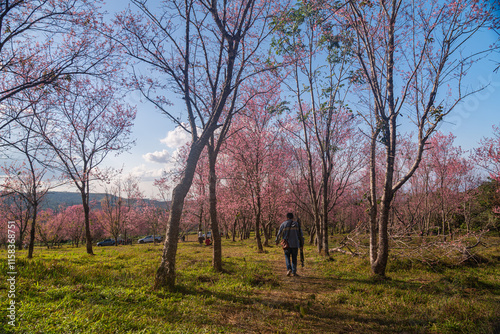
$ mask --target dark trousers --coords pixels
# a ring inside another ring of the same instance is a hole
[[[290,249],[284,251],[286,262],[287,270],[291,270],[293,274],[295,274],[297,270],[297,262],[298,248],[288,248]],[[290,258],[291,256],[291,260]]]

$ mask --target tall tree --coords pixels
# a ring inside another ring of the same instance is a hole
[[[140,13],[127,12],[117,17],[116,21],[122,28],[118,37],[130,56],[149,67],[155,72],[155,76],[141,77],[136,70],[135,87],[140,90],[147,99],[153,103],[172,120],[191,134],[191,144],[184,173],[179,182],[172,191],[172,205],[168,223],[162,260],[155,277],[155,288],[166,287],[173,287],[175,283],[175,263],[180,222],[184,201],[192,182],[197,162],[203,149],[219,126],[219,121],[228,110],[232,96],[237,90],[244,78],[262,70],[252,60],[266,33],[273,2],[250,0],[240,0],[232,2],[223,2],[204,0],[176,0],[162,3],[157,10],[151,10],[145,1],[131,0]],[[166,97],[167,91],[175,91],[185,102],[185,119],[180,119],[175,113],[168,110],[170,103]]]
[[[125,203],[126,199],[122,197],[122,192],[121,183],[118,179],[117,183],[110,187],[106,187],[104,198],[101,201],[101,216],[104,229],[113,236],[115,240],[115,244],[117,247],[119,236],[125,232],[126,217],[128,213],[128,209]]]
[[[25,234],[29,225],[29,222],[32,216],[32,209],[25,197],[21,196],[14,192],[9,191],[8,193],[2,193],[0,197],[0,212],[5,221],[14,221],[15,225],[17,229],[16,234],[17,240],[16,242],[19,249],[23,249],[22,248],[24,244]]]
[[[462,189],[462,184],[461,180],[466,178],[471,166],[466,160],[460,147],[452,146],[455,138],[452,134],[445,136],[441,132],[436,132],[429,140],[429,146],[424,155],[427,155],[427,163],[433,170],[435,176],[434,183],[436,185],[435,202],[438,203],[441,219],[441,233],[444,235],[452,233],[452,227],[451,222],[453,214],[457,213],[457,208],[460,208],[462,197],[462,193],[467,189]]]
[[[322,1],[298,2],[295,7],[283,13],[274,22],[278,37],[274,43],[274,48],[288,66],[290,81],[287,86],[296,101],[294,108],[297,112],[302,134],[297,137],[294,132],[290,134],[301,142],[301,147],[307,155],[304,175],[307,181],[309,197],[315,220],[318,252],[328,256],[328,238],[329,214],[354,172],[361,167],[355,163],[360,159],[350,159],[349,164],[341,164],[337,157],[346,153],[343,149],[360,141],[358,140],[348,141],[354,134],[355,120],[345,101],[355,77],[352,65],[354,55],[352,51],[352,31],[343,27],[331,20],[333,11],[339,10],[334,6]],[[319,167],[314,163],[319,161]],[[340,181],[335,183],[333,179]]]
[[[98,168],[110,152],[119,153],[125,151],[133,143],[130,139],[130,133],[136,113],[134,108],[120,104],[118,95],[114,88],[102,82],[86,78],[79,80],[73,80],[57,87],[54,94],[49,96],[42,104],[36,106],[35,114],[37,118],[37,130],[43,137],[45,142],[56,156],[53,167],[65,175],[69,181],[75,185],[79,191],[81,196],[84,214],[85,234],[87,253],[92,254],[92,238],[90,224],[90,201],[91,181],[99,176]]]
[[[16,120],[19,122],[16,133],[21,139],[15,140],[16,145],[11,146],[12,154],[19,155],[24,160],[23,163],[12,162],[9,166],[2,168],[6,176],[6,180],[0,186],[2,188],[23,198],[26,204],[29,208],[31,225],[29,231],[30,235],[28,251],[28,259],[33,257],[34,246],[36,234],[36,225],[38,213],[42,202],[46,194],[51,188],[50,182],[45,178],[48,171],[46,163],[52,158],[46,154],[42,139],[33,129],[34,118],[25,118]]]
[[[54,247],[56,243],[60,243],[63,239],[66,236],[67,232],[64,227],[66,220],[64,213],[64,208],[61,206],[57,212],[51,209],[45,209],[40,213],[36,227],[37,231],[37,240],[45,244],[47,248]]]
[[[257,97],[247,104],[246,109],[235,119],[235,125],[224,148],[225,154],[226,166],[224,178],[238,179],[243,182],[244,186],[242,190],[246,196],[245,202],[250,203],[253,213],[255,235],[259,252],[264,252],[263,246],[268,245],[269,233],[264,233],[265,239],[262,243],[261,228],[268,232],[269,228],[264,222],[265,206],[272,201],[265,196],[273,194],[268,188],[275,184],[277,175],[284,175],[291,164],[291,160],[284,150],[283,130],[276,124],[274,115],[268,111],[278,104],[279,95],[271,90],[268,94]],[[282,183],[277,189],[287,192]]]
[[[65,234],[74,246],[78,247],[85,237],[85,215],[83,205],[74,205],[65,208],[58,213],[58,219],[64,219],[64,226]]]
[[[468,41],[482,29],[499,24],[492,15],[491,7],[499,4],[476,0],[454,1],[414,1],[393,0],[389,1],[349,1],[343,12],[346,26],[355,31],[355,51],[358,63],[362,71],[362,78],[369,90],[369,94],[362,95],[366,104],[364,116],[371,128],[370,179],[370,257],[372,273],[381,277],[385,276],[389,252],[388,224],[392,203],[396,193],[411,177],[419,166],[425,146],[430,136],[441,122],[463,98],[473,92],[463,90],[463,79],[475,60],[479,59],[492,49],[466,49]],[[398,150],[398,130],[402,123],[415,126],[416,149],[411,168],[399,178],[395,177],[395,160]],[[382,169],[376,169],[376,146],[380,143],[385,148],[385,163]],[[377,177],[382,173],[384,180],[381,198],[377,197]],[[445,83],[452,87],[453,95],[443,91]],[[403,113],[410,118],[412,122],[406,122]]]

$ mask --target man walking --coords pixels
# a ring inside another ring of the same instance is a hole
[[[297,271],[297,258],[299,247],[302,247],[303,243],[303,236],[302,231],[298,223],[293,220],[293,213],[287,213],[287,220],[281,224],[275,241],[277,245],[280,241],[280,237],[288,242],[288,248],[284,248],[284,252],[286,261],[287,272],[287,276],[293,275],[294,276],[298,276]]]

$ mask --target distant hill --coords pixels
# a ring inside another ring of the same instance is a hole
[[[46,209],[49,208],[55,210],[61,205],[66,206],[78,205],[82,203],[80,194],[72,192],[49,192],[45,197],[42,205],[42,209]],[[104,193],[90,193],[90,202],[95,201],[99,209],[100,208],[100,204],[105,195]],[[160,207],[169,208],[170,203],[146,199],[145,201],[153,204]]]

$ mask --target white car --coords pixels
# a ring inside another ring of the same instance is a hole
[[[153,235],[150,235],[138,240],[138,243],[152,243],[153,241]],[[155,236],[155,238],[156,242],[160,242],[162,241],[162,237],[160,236]]]

